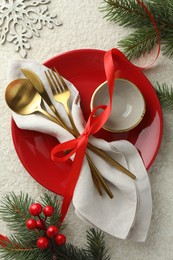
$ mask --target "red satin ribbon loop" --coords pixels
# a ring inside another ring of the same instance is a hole
[[[110,101],[108,105],[101,105],[93,109],[89,117],[84,130],[82,134],[77,138],[58,145],[52,149],[51,153],[51,157],[53,161],[59,162],[63,162],[67,160],[72,156],[75,155],[71,170],[69,174],[69,178],[65,193],[61,211],[61,217],[60,221],[62,222],[66,214],[73,195],[74,190],[80,173],[84,158],[88,142],[88,139],[91,134],[94,134],[101,129],[109,117],[111,111],[112,105],[112,100],[114,85],[115,76],[115,72],[113,58],[113,54],[117,55],[116,54],[118,50],[114,49],[107,52],[104,59],[105,69],[106,76],[108,84],[109,94]],[[64,154],[62,157],[62,152],[71,150],[68,154]],[[98,116],[97,113],[99,109],[103,110]]]
[[[54,147],[51,152],[51,159],[56,162],[64,162],[69,159],[72,155],[76,153],[79,143],[79,138],[78,138],[76,139],[75,139],[68,141],[64,143],[61,143]],[[66,151],[71,151],[66,154],[65,153]],[[64,152],[64,153],[63,155],[62,152]]]
[[[84,132],[87,132],[88,134],[88,136],[94,134],[100,130],[107,120],[108,117],[110,113],[110,109],[109,112],[107,108],[109,106],[104,105],[100,105],[100,106],[95,107],[92,111],[90,115],[86,124]],[[104,110],[98,115],[97,116],[97,111],[100,110]]]
[[[107,108],[107,106],[106,105],[102,105],[93,109],[86,124],[84,131],[79,137],[69,141],[59,144],[52,149],[51,154],[51,159],[56,162],[64,162],[69,159],[70,159],[70,157],[74,155],[79,147],[80,146],[87,141],[88,141],[88,139],[91,134],[95,134],[103,125],[107,119],[109,115],[109,111],[106,111],[106,113],[104,113]],[[99,109],[103,109],[104,110],[101,115],[97,116],[95,116],[95,114]],[[65,152],[67,151],[68,153],[66,154]]]

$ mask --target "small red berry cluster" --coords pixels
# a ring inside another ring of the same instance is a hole
[[[26,224],[27,228],[31,230],[36,229],[40,229],[45,230],[45,236],[40,237],[37,241],[37,246],[41,249],[45,249],[49,247],[49,241],[50,243],[52,242],[51,239],[55,239],[55,243],[58,245],[62,245],[65,244],[66,240],[66,237],[62,234],[58,233],[59,231],[57,227],[56,226],[52,226],[46,227],[46,221],[47,217],[51,217],[54,213],[54,208],[51,206],[46,206],[43,208],[41,204],[37,203],[33,203],[29,208],[29,211],[32,216],[37,217],[38,217],[38,219],[30,218],[30,219],[26,221]],[[42,211],[45,217],[43,220],[40,215],[42,213]]]

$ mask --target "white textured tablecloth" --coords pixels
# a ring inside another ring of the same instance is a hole
[[[105,236],[112,259],[129,260],[173,260],[173,251],[172,247],[173,239],[173,167],[172,163],[173,159],[173,118],[171,113],[164,112],[164,133],[161,147],[157,157],[149,172],[152,190],[153,202],[153,212],[151,224],[148,237],[145,243],[140,244],[130,241],[122,241],[105,234]],[[118,26],[103,19],[103,14],[99,11],[102,1],[86,0],[82,1],[78,0],[70,1],[72,0],[52,0],[49,6],[50,12],[58,14],[58,18],[64,23],[61,27],[55,27],[52,31],[46,28],[40,31],[40,38],[35,37],[31,39],[32,49],[28,51],[28,58],[41,63],[50,58],[58,54],[72,49],[89,48],[94,48],[107,50],[117,46],[118,40],[122,38],[129,30]],[[18,195],[21,190],[28,193],[36,198],[41,194],[47,190],[40,186],[26,171],[16,155],[13,145],[10,126],[11,114],[4,100],[4,90],[6,86],[6,76],[8,59],[20,59],[19,54],[14,52],[13,47],[9,42],[0,47],[0,55],[1,59],[0,66],[0,198],[4,196],[7,192],[13,191]],[[154,66],[145,72],[150,81],[154,84],[158,81],[167,83],[171,86],[172,80],[173,60],[169,59],[161,55]],[[66,219],[67,227],[65,232],[69,241],[79,246],[85,244],[85,232],[88,226],[78,219],[74,213],[72,205]],[[8,235],[10,233],[6,227],[0,221],[0,233]]]

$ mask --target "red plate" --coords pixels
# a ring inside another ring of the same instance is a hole
[[[19,129],[12,119],[12,135],[15,148],[18,155],[22,163],[31,176],[42,185],[48,189],[63,196],[68,179],[68,173],[71,165],[70,161],[61,164],[57,164],[50,160],[50,155],[51,149],[58,143],[56,139],[48,135],[37,132]],[[85,117],[87,118],[90,112],[90,101],[92,94],[98,85],[105,81],[105,77],[103,59],[105,52],[100,50],[88,49],[81,50],[76,50],[67,52],[57,56],[43,63],[48,67],[56,67],[60,74],[74,84],[79,91],[81,98],[81,104]],[[162,113],[160,104],[154,90],[151,85],[146,79],[144,75],[141,76],[144,77],[145,86],[142,79],[139,87],[146,101],[146,113],[141,123],[134,129],[128,132],[116,134],[108,132],[104,130],[100,130],[97,136],[109,141],[124,139],[133,143],[140,153],[141,156],[147,169],[151,166],[157,154],[161,142],[162,134],[162,128],[163,124],[162,119]],[[132,81],[135,85],[135,80],[131,75],[138,71],[135,66],[132,66],[133,73],[130,73],[128,61],[120,76]]]

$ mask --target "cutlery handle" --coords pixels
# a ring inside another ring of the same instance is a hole
[[[113,199],[113,194],[104,180],[100,173],[91,159],[87,153],[86,152],[86,156],[87,158],[89,163],[97,174],[97,177],[99,181],[102,185],[105,190],[111,199],[112,197]]]
[[[100,149],[96,147],[90,143],[88,141],[88,148],[96,154],[105,160],[113,166],[120,170],[120,171],[124,173],[133,179],[136,179],[136,176],[128,170],[123,166],[116,161],[103,151]]]
[[[50,114],[45,110],[41,108],[40,108],[36,111],[38,111],[47,118],[51,121],[61,126],[60,122],[58,118],[53,116]]]
[[[98,192],[100,195],[101,197],[103,195],[100,185],[101,184],[99,180],[97,172],[95,170],[89,162],[88,161],[90,168],[92,177],[94,184],[98,191]]]
[[[62,118],[52,103],[50,106],[49,104],[49,106],[55,115],[56,117],[59,121],[59,125],[63,127],[64,128],[73,135],[74,135],[75,130],[74,130],[67,125]]]

